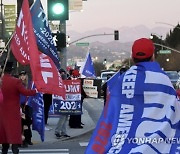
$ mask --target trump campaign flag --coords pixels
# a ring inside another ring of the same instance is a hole
[[[44,141],[45,133],[44,134],[45,129],[44,114],[44,107],[43,94],[41,93],[36,93],[36,95],[34,96],[30,96],[28,99],[28,105],[32,107],[33,110],[32,115],[32,129],[37,131],[39,134],[41,138],[42,143]],[[35,85],[33,83],[32,85],[32,89],[35,89]]]
[[[108,91],[107,102],[91,138],[88,146],[85,152],[87,154],[133,154],[137,153],[146,154],[169,154],[175,154],[180,152],[180,126],[179,128],[180,120],[180,103],[177,99],[176,92],[171,83],[168,77],[161,69],[158,63],[154,62],[142,62],[134,66],[133,66],[122,75],[118,72],[107,82]]]
[[[24,0],[22,6],[19,16],[16,28],[11,45],[13,53],[19,62],[22,62],[22,64],[27,64],[24,57],[28,54],[29,54],[29,61],[33,79],[38,90],[40,92],[59,95],[63,97],[64,99],[65,95],[65,89],[60,75],[57,69],[57,68],[51,58],[44,54],[40,52],[39,51],[37,47],[36,40],[33,29],[30,11],[29,9],[29,5],[27,0]]]
[[[33,26],[35,35],[39,50],[40,51],[49,56],[53,61],[58,69],[59,71],[60,67],[60,62],[58,54],[55,45],[54,47],[54,42],[51,31],[50,30],[48,22],[40,0],[36,0],[32,7],[31,8],[31,13]]]
[[[85,63],[84,67],[82,71],[82,75],[86,76],[87,77],[96,77],[94,68],[90,53],[91,52],[88,52]]]
[[[28,32],[28,26],[32,26],[28,24],[28,19],[31,18],[29,12],[28,14],[29,7],[29,3],[25,2],[24,3],[24,8],[23,6],[20,12],[19,19],[18,17],[16,28],[11,41],[11,45],[10,46],[15,57],[18,61],[20,63],[23,65],[25,65],[29,64],[30,59],[29,55],[29,51],[32,50],[37,50],[37,48],[36,44],[31,44],[31,46],[29,46],[29,43],[32,41],[30,40],[35,38],[30,38],[29,36],[31,32]],[[24,15],[27,15],[25,19]]]

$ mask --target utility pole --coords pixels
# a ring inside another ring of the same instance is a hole
[[[66,70],[67,64],[67,50],[66,45],[65,47],[61,47],[61,49],[59,50],[61,50],[59,54],[61,55],[59,56],[60,58],[61,68],[62,68]],[[62,34],[63,32],[66,36],[66,20],[61,20],[63,21],[60,21],[59,29]]]
[[[67,56],[66,41],[66,37],[63,37],[63,36],[66,35],[66,20],[70,19],[69,18],[69,0],[47,0],[48,4],[48,20],[55,20],[60,21],[59,27],[60,33],[59,32],[58,31],[56,35],[57,37],[57,48],[59,52],[60,61],[61,67],[62,68],[66,70],[67,62]],[[63,35],[58,35],[61,33],[61,34],[65,34]],[[62,39],[61,37],[59,36],[62,36]],[[64,42],[63,43],[63,44],[60,43]],[[64,43],[65,41],[65,45]],[[65,40],[62,40],[63,39]]]
[[[2,34],[1,32],[1,37],[4,41],[4,26],[3,13],[3,5],[2,0],[1,1],[1,30]]]

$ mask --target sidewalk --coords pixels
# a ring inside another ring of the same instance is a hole
[[[83,124],[84,122],[84,125],[82,129],[72,128],[69,127],[68,122],[67,123],[67,134],[71,137],[67,139],[73,138],[80,135],[84,134],[94,129],[95,128],[95,124],[89,115],[87,111],[83,107],[82,122]],[[48,142],[52,143],[57,142],[60,140],[64,140],[68,138],[56,139],[56,138],[54,134],[55,132],[55,128],[57,123],[59,119],[60,118],[53,117],[52,119],[51,116],[48,120],[48,128],[52,128],[52,129],[47,131],[46,129],[45,134],[45,141],[43,142]],[[33,131],[32,137],[32,141],[34,144],[38,144],[42,143],[40,137],[41,136],[37,133],[39,132]]]

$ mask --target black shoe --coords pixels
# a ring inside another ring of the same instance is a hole
[[[64,137],[70,137],[70,136],[66,134],[64,135],[62,136]]]
[[[27,142],[23,142],[23,145],[22,143],[21,148],[27,148],[28,147],[28,143]]]
[[[81,126],[72,126],[69,128],[83,128],[83,126],[79,125]]]
[[[55,133],[56,138],[58,139],[63,137],[63,135],[58,134],[60,133]]]
[[[85,124],[81,122],[81,125],[83,125]]]
[[[29,140],[28,145],[32,145],[34,144],[30,141]]]

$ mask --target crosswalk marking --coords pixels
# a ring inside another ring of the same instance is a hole
[[[88,142],[79,142],[80,146],[83,146],[81,147],[86,146],[88,145]]]
[[[41,154],[39,153],[46,154],[69,154],[69,149],[20,149],[19,152],[21,154]],[[7,151],[10,153],[12,153],[12,151],[10,150]]]
[[[19,152],[19,154],[68,154],[70,153],[66,153],[62,152],[64,153],[60,152],[55,152],[57,153],[49,152],[40,152],[42,153],[36,152],[31,153],[33,152]],[[12,154],[12,152],[9,153]]]

